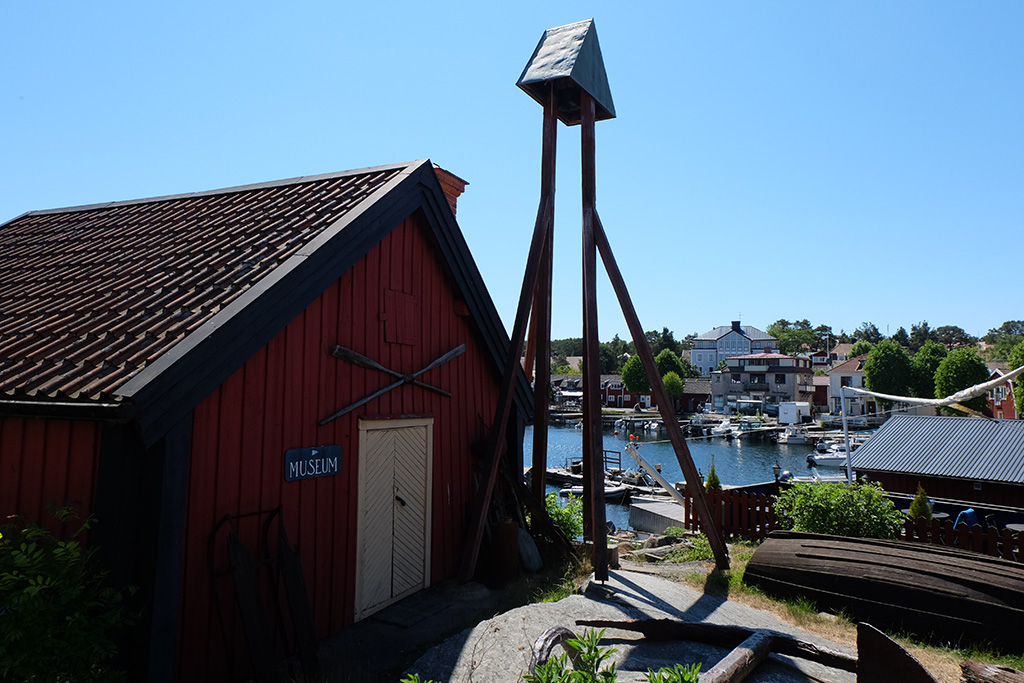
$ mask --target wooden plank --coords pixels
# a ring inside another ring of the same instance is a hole
[[[756,630],[753,634],[734,648],[731,652],[708,671],[700,674],[699,679],[701,683],[736,683],[743,680],[770,654],[774,638],[771,632],[764,630]]]

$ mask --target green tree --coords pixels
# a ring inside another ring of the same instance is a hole
[[[926,320],[911,326],[910,336],[910,347],[911,351],[916,353],[926,342],[930,340],[935,341],[934,334]]]
[[[863,339],[859,339],[853,343],[847,358],[851,358],[870,353],[870,352],[873,347],[872,343]]]
[[[714,464],[714,457],[712,456],[711,462],[705,488],[706,492],[722,492],[722,486],[719,478],[716,472]]]
[[[855,332],[856,339],[870,342],[872,344],[876,344],[884,338],[884,336],[873,323],[865,322],[860,325]]]
[[[928,500],[927,494],[919,482],[915,496],[909,506],[909,516],[913,519],[923,517],[929,521],[932,517],[932,510]]]
[[[680,376],[683,378],[699,378],[701,375],[700,370],[695,366],[691,364],[688,358],[682,357],[680,360],[684,373]]]
[[[1015,408],[1018,418],[1024,417],[1024,379],[1021,374],[1013,380],[1013,392]],[[1009,357],[1008,364],[1011,370],[1024,366],[1024,339],[1013,347],[1008,355]]]
[[[830,326],[822,324],[814,328],[815,342],[813,348],[814,351],[831,351],[831,347],[836,343],[834,335]]]
[[[929,340],[922,346],[913,357],[914,381],[911,388],[915,396],[923,398],[935,398],[935,373],[942,361],[948,353],[945,346],[937,342]]]
[[[895,341],[904,347],[910,347],[910,339],[909,335],[905,329],[902,326],[890,337]]]
[[[670,371],[662,378],[666,392],[670,398],[674,400],[682,398],[684,394],[684,383],[680,376],[675,371]]]
[[[622,376],[624,384],[629,391],[634,394],[646,394],[650,392],[650,384],[638,355],[633,355],[624,365],[622,371]]]
[[[684,376],[685,371],[679,357],[674,352],[669,349],[664,349],[654,358],[660,375],[663,377],[669,372],[674,372],[680,377]]]
[[[723,372],[728,370],[728,365],[726,361],[725,360],[721,360],[717,366],[715,371],[723,371]]]
[[[975,346],[978,342],[978,338],[968,334],[967,332],[958,326],[947,325],[936,328],[935,333],[936,340],[940,343],[944,344],[950,350],[959,346]]]
[[[910,392],[910,388],[914,380],[914,372],[911,358],[904,348],[892,339],[883,339],[871,349],[863,368],[868,389],[881,393],[899,396],[907,396]],[[878,399],[884,408],[889,408],[893,402],[883,399]]]
[[[989,352],[991,360],[1005,360],[1009,359],[1011,351],[1015,346],[1024,340],[1024,320],[1011,320],[1005,322],[998,328],[991,329],[980,339],[991,346]]]
[[[960,347],[950,352],[940,364],[935,374],[935,397],[943,398],[969,387],[987,381],[989,377],[989,371],[983,360],[972,347]],[[982,395],[963,402],[964,406],[981,413],[989,412],[986,396]],[[945,413],[953,415],[964,415],[961,411],[951,408],[942,408]]]

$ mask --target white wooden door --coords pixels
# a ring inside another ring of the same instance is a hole
[[[429,584],[432,418],[394,420],[360,421],[357,552],[355,620],[359,620]]]

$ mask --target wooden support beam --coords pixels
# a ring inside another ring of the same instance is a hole
[[[535,329],[537,338],[535,362],[534,390],[533,479],[532,484],[533,494],[542,502],[545,498],[546,484],[548,428],[550,393],[551,333],[554,229],[552,211],[548,216],[542,261],[540,267],[538,284],[534,301],[532,318],[536,321]],[[541,193],[553,199],[555,194],[555,166],[557,133],[557,119],[554,113],[558,107],[554,88],[549,88],[548,99],[544,121],[541,184]]]
[[[585,505],[588,501],[587,490],[589,486],[589,509],[595,579],[602,582],[608,580],[608,562],[606,512],[604,494],[604,467],[600,393],[600,374],[597,297],[597,249],[595,241],[596,194],[595,127],[596,108],[593,98],[585,91],[581,91],[581,140],[583,236],[583,339],[584,346],[583,429],[583,464]]]
[[[594,217],[594,232],[596,243],[626,322],[652,389],[652,394],[657,404],[684,477],[692,490],[694,504],[701,527],[707,536],[718,568],[723,570],[729,567],[728,551],[722,536],[719,523],[711,513],[704,490],[700,485],[700,479],[656,365],[655,361],[618,266],[599,217],[595,210]]]

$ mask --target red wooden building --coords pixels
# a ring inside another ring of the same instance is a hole
[[[227,563],[211,534],[220,519],[277,508],[300,559],[320,638],[413,591],[455,575],[475,488],[472,453],[493,419],[508,337],[454,218],[455,201],[466,183],[424,161],[207,192],[28,213],[0,226],[0,514],[41,518],[47,503],[70,503],[99,519],[92,535],[121,583],[138,585],[145,621],[135,632],[133,669],[148,680],[222,680],[245,671],[244,638],[229,595],[223,598],[210,574]],[[520,379],[508,448],[522,465],[522,432],[531,407],[528,384]],[[336,357],[339,346],[371,359],[399,376]],[[251,549],[259,545],[257,526],[238,523],[239,538]],[[323,425],[325,418],[374,394],[374,398]],[[402,380],[446,357],[412,383]],[[221,624],[216,601],[227,615]]]

